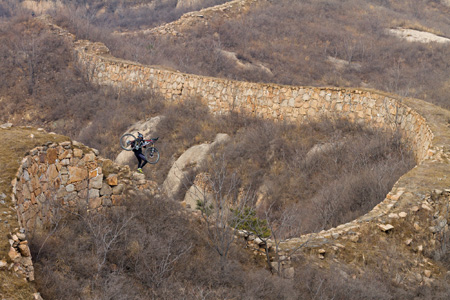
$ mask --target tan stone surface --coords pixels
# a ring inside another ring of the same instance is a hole
[[[87,179],[88,173],[86,169],[84,168],[70,166],[68,167],[69,173],[69,179],[68,184],[84,180],[85,179]]]
[[[107,181],[108,185],[113,186],[117,186],[118,184],[118,178],[117,174],[111,174],[106,178],[106,183]]]

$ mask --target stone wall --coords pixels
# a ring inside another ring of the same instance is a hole
[[[242,82],[218,78],[214,78],[182,73],[114,58],[103,44],[77,41],[74,48],[77,62],[91,82],[101,85],[111,86],[119,88],[152,90],[159,93],[169,101],[182,101],[191,97],[200,97],[214,113],[223,114],[233,110],[249,112],[260,117],[276,120],[287,120],[295,122],[334,116],[347,118],[355,122],[371,126],[399,130],[407,140],[413,150],[418,166],[400,178],[386,198],[370,212],[351,222],[323,232],[286,241],[282,246],[288,249],[308,241],[310,245],[321,245],[341,238],[345,239],[352,238],[353,233],[363,224],[373,222],[383,224],[389,222],[392,216],[405,215],[404,207],[423,205],[422,200],[436,190],[444,191],[450,187],[450,180],[448,176],[450,153],[450,130],[449,126],[450,112],[418,99],[403,98],[378,91],[346,88],[286,86],[274,84],[265,84]]]
[[[131,190],[136,191],[142,190],[153,194],[154,183],[147,181],[144,174],[131,173],[128,166],[118,166],[111,161],[98,156],[98,151],[86,147],[79,143],[64,142],[58,145],[54,144],[38,147],[30,151],[29,155],[24,158],[13,183],[13,200],[16,205],[20,225],[30,233],[50,222],[56,213],[60,213],[60,208],[77,210],[84,209],[91,211],[98,211],[105,207],[120,206],[125,193]]]
[[[159,93],[169,101],[185,100],[191,97],[200,97],[214,113],[223,114],[233,110],[250,112],[254,115],[275,120],[287,120],[295,122],[334,116],[345,117],[355,122],[370,126],[400,130],[407,139],[416,157],[417,166],[399,179],[383,201],[367,214],[351,222],[326,231],[289,240],[280,245],[286,252],[308,241],[308,246],[318,247],[357,237],[359,228],[365,224],[380,224],[382,230],[390,230],[388,224],[394,220],[407,221],[410,214],[418,207],[431,207],[428,200],[432,194],[447,195],[450,187],[450,177],[447,172],[450,168],[450,112],[426,102],[416,99],[402,98],[377,91],[345,88],[284,86],[283,85],[250,83],[181,73],[114,58],[103,44],[86,41],[75,41],[74,37],[55,26],[51,25],[58,34],[68,37],[74,42],[74,52],[77,63],[90,81],[100,85],[112,86],[119,89],[147,89]],[[18,192],[27,194],[33,186],[33,179],[26,180],[28,171],[28,158],[18,176],[22,189]],[[101,189],[97,188],[99,196],[86,201],[87,197],[82,188],[76,191],[80,200],[86,203],[95,202],[91,208],[98,208],[104,205],[101,193]],[[36,205],[45,209],[45,204],[33,203],[30,194],[29,198],[18,199],[18,204],[24,206],[19,209],[25,216],[25,206]],[[42,159],[51,168],[44,154],[48,149],[38,149],[33,158],[36,163]],[[67,181],[62,187],[63,199],[76,190],[75,184],[71,193],[66,188],[72,184]],[[56,164],[62,183],[64,172],[71,172],[60,163],[60,170]],[[77,157],[69,162],[77,167],[83,157]],[[46,212],[33,211],[38,214],[42,223]],[[64,155],[63,149],[58,148],[57,155]],[[33,189],[35,198],[40,190]],[[22,220],[24,226],[28,222],[27,217]],[[322,249],[321,256],[329,250]],[[91,168],[84,173],[90,174]]]
[[[157,27],[128,32],[116,32],[116,34],[121,35],[135,36],[144,34],[145,35],[158,35],[160,36],[169,35],[173,37],[178,37],[183,35],[182,31],[187,28],[190,28],[201,25],[207,26],[218,14],[223,19],[232,18],[236,18],[248,11],[251,6],[266,2],[266,0],[233,0],[215,6],[204,8],[198,11],[193,11],[185,13],[178,19],[170,23],[167,23]],[[195,4],[196,0],[180,0],[177,4],[177,8],[187,7]]]
[[[128,166],[120,166],[107,159],[101,158],[95,149],[91,149],[77,142],[64,142],[59,144],[50,144],[32,149],[23,160],[14,180],[12,198],[16,208],[20,227],[20,232],[10,234],[9,239],[11,247],[9,253],[9,257],[13,263],[10,267],[30,281],[34,281],[34,272],[31,255],[26,237],[28,237],[38,230],[58,219],[61,215],[69,211],[78,212],[82,211],[96,212],[108,207],[120,207],[125,196],[129,193],[135,195],[139,193],[147,195],[154,195],[156,188],[156,183],[147,181],[144,174],[132,173]]]
[[[209,107],[214,112],[220,114],[233,110],[250,112],[261,117],[278,120],[302,121],[327,116],[338,115],[359,123],[363,123],[378,127],[387,127],[401,130],[410,142],[418,163],[427,157],[433,134],[423,117],[412,109],[403,104],[401,99],[378,92],[353,89],[288,86],[272,84],[261,84],[206,77],[165,70],[132,62],[120,60],[110,56],[107,48],[102,44],[79,41],[75,45],[75,52],[79,64],[92,82],[102,85],[107,85],[119,88],[144,89],[156,91],[169,100],[182,100],[192,97],[200,97]]]

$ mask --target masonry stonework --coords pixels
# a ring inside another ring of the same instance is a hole
[[[23,160],[14,180],[12,198],[16,208],[19,222],[21,228],[20,232],[10,234],[9,239],[11,247],[9,253],[9,258],[13,261],[14,271],[30,281],[34,281],[34,272],[31,255],[26,237],[32,236],[34,232],[48,226],[61,215],[71,211],[77,213],[81,211],[92,212],[98,212],[105,208],[120,208],[124,198],[130,190],[132,194],[154,195],[156,190],[156,183],[146,180],[144,174],[132,173],[128,166],[120,166],[107,159],[101,158],[96,150],[87,147],[79,143],[67,141],[59,144],[49,144],[32,149]]]
[[[427,200],[432,193],[447,193],[450,188],[450,127],[450,112],[426,102],[416,99],[404,98],[378,91],[347,88],[290,86],[244,82],[187,74],[114,58],[109,54],[109,50],[102,44],[85,41],[76,41],[74,49],[78,64],[92,82],[121,89],[150,90],[160,94],[169,101],[182,101],[192,97],[199,97],[215,114],[225,114],[233,110],[250,113],[263,118],[300,122],[307,120],[331,117],[342,117],[361,124],[400,131],[411,148],[416,158],[417,166],[399,179],[385,199],[370,212],[353,221],[323,232],[303,236],[283,243],[282,248],[292,248],[307,241],[315,245],[322,245],[341,238],[350,238],[361,225],[371,222],[382,224],[388,223],[393,216],[403,215],[413,207],[425,205],[431,207]]]
[[[54,144],[38,147],[31,150],[29,155],[24,158],[13,183],[13,200],[16,205],[20,225],[30,233],[36,229],[40,229],[51,221],[61,208],[77,210],[81,208],[90,211],[98,211],[106,207],[120,206],[125,193],[131,190],[144,191],[151,195],[154,190],[154,183],[146,180],[144,174],[132,173],[128,166],[118,166],[110,160],[97,156],[97,151],[86,147],[76,142],[65,142],[58,145]]]
[[[433,134],[423,117],[414,110],[404,104],[405,100],[374,91],[326,87],[304,87],[242,82],[224,79],[207,77],[165,70],[132,62],[115,59],[109,55],[109,51],[104,45],[85,41],[77,41],[75,51],[78,62],[91,81],[100,85],[106,85],[121,88],[151,90],[161,94],[169,101],[184,100],[193,97],[200,97],[214,113],[223,114],[234,110],[239,111],[245,111],[264,118],[302,122],[306,120],[335,116],[345,117],[352,121],[378,127],[382,127],[401,130],[411,144],[418,162],[428,157],[428,152]]]
[[[318,253],[323,256],[330,249],[339,245],[339,241],[357,237],[359,228],[365,224],[378,224],[382,231],[392,230],[392,222],[409,222],[418,210],[428,210],[438,223],[427,231],[435,236],[437,226],[448,233],[448,225],[442,221],[442,205],[449,203],[450,183],[450,112],[418,99],[403,98],[377,91],[345,88],[288,86],[242,82],[182,73],[114,58],[103,44],[86,41],[75,41],[75,37],[49,23],[57,34],[66,36],[73,42],[76,61],[89,80],[97,84],[118,88],[151,90],[162,95],[168,101],[182,101],[192,97],[200,97],[215,114],[224,114],[234,110],[251,113],[264,118],[297,122],[328,117],[342,117],[369,126],[399,130],[404,136],[414,152],[417,166],[399,179],[383,201],[367,214],[353,221],[320,233],[307,235],[283,242],[280,246],[285,253],[308,240],[308,247],[322,247]],[[54,199],[69,206],[81,203],[97,210],[113,204],[114,193],[104,192],[113,186],[106,182],[104,161],[94,154],[88,153],[80,154],[73,145],[63,144],[34,149],[24,161],[14,184],[20,222],[28,230],[45,223],[54,212],[47,201]],[[136,189],[146,184],[143,179],[131,179],[129,174],[118,179]],[[51,192],[58,197],[49,197]]]

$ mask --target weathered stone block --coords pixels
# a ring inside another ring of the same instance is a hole
[[[66,186],[66,190],[67,192],[71,192],[75,191],[75,186],[72,184],[70,184]]]
[[[102,188],[103,182],[103,176],[99,175],[95,177],[90,179],[89,182],[89,188],[100,189]]]
[[[25,257],[30,257],[31,255],[30,249],[29,248],[27,244],[23,242],[27,242],[25,241],[20,243],[18,247],[19,249],[20,254]]]
[[[63,150],[62,153],[59,154],[58,159],[61,160],[68,158],[71,158],[72,157],[71,152],[70,150]]]
[[[58,158],[58,153],[57,149],[53,148],[51,148],[47,150],[47,161],[49,164],[53,164],[55,163],[57,158]]]
[[[107,183],[103,183],[102,187],[100,191],[100,195],[102,196],[104,195],[108,196],[112,194],[112,188]]]
[[[17,259],[21,256],[16,250],[14,247],[10,247],[10,249],[8,253],[9,258],[13,261],[15,261]]]
[[[80,149],[74,149],[73,152],[74,157],[78,158],[82,158],[83,154],[83,151]]]
[[[118,184],[118,178],[117,174],[110,174],[106,179],[107,184],[111,186],[117,186]]]
[[[110,206],[112,205],[112,201],[110,197],[102,197],[102,205],[105,206]]]
[[[102,199],[100,197],[96,197],[94,198],[90,198],[89,201],[89,208],[91,209],[95,209],[101,206],[102,204]]]
[[[125,188],[124,184],[118,184],[117,186],[113,188],[113,193],[114,195],[118,195],[122,194],[125,189]]]
[[[71,146],[71,142],[70,141],[66,141],[66,142],[59,143],[59,145],[67,149],[68,148]]]
[[[89,199],[100,197],[99,190],[97,189],[89,189]]]
[[[86,153],[82,160],[85,162],[93,162],[95,159],[95,154],[93,153],[88,153],[87,155]]]
[[[51,164],[47,170],[47,177],[50,182],[54,181],[59,175],[58,171],[55,165],[53,164]]]
[[[68,182],[69,184],[75,182],[81,181],[85,179],[87,179],[88,173],[86,169],[84,168],[69,166],[68,165],[69,173],[69,178]]]

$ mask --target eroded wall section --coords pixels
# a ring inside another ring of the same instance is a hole
[[[64,142],[62,143],[38,147],[30,151],[29,155],[24,158],[13,183],[13,201],[15,201],[20,225],[30,233],[50,222],[56,214],[62,213],[61,209],[73,209],[100,210],[105,207],[120,206],[126,192],[131,190],[152,193],[154,183],[145,180],[145,174],[131,173],[128,166],[118,166],[110,160],[99,157],[97,151],[76,142]]]

